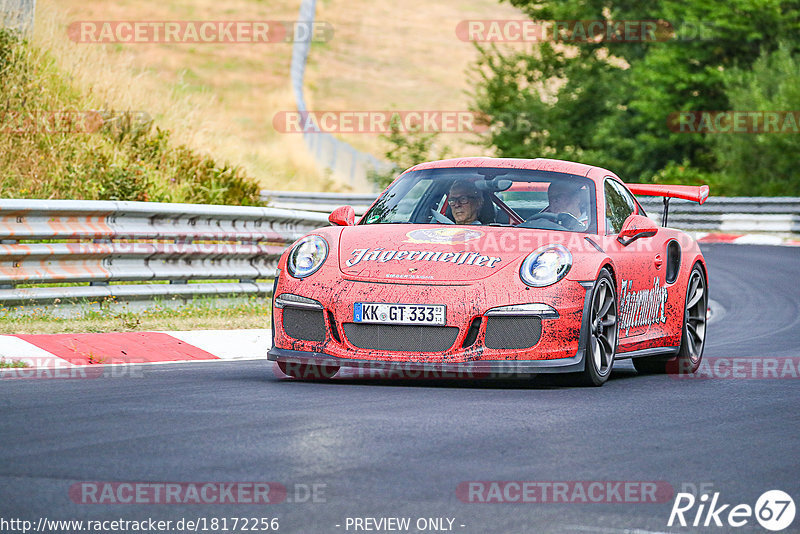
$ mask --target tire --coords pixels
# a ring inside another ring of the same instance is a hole
[[[312,380],[327,380],[332,378],[339,371],[340,367],[328,364],[319,365],[311,364],[302,364],[290,362],[278,362],[278,366],[283,373],[289,376],[297,379]]]
[[[602,269],[595,283],[590,297],[589,316],[586,324],[584,370],[576,376],[578,385],[589,386],[602,386],[608,379],[612,371],[616,353],[618,336],[617,296],[613,279],[608,270]]]
[[[670,358],[656,357],[634,358],[633,363],[637,371],[644,374],[692,374],[699,368],[702,358],[706,335],[706,313],[708,301],[708,294],[706,280],[703,270],[699,264],[695,264],[688,279],[681,342],[677,356]]]

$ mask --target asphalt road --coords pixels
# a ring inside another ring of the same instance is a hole
[[[679,380],[664,376],[638,376],[629,362],[622,362],[603,388],[567,388],[547,382],[403,381],[352,379],[318,383],[281,379],[266,362],[232,362],[209,364],[168,365],[134,368],[126,376],[81,380],[0,380],[0,531],[15,532],[3,519],[152,519],[167,520],[236,517],[279,518],[280,532],[366,532],[348,527],[347,518],[410,517],[412,533],[419,518],[450,518],[454,533],[503,532],[766,532],[752,517],[743,528],[667,527],[675,493],[658,503],[585,503],[571,493],[566,503],[473,503],[460,500],[459,484],[471,481],[652,481],[675,492],[695,487],[719,493],[719,503],[754,505],[763,492],[777,488],[790,494],[800,507],[800,378]],[[800,248],[711,245],[704,247],[709,266],[711,297],[725,308],[724,315],[710,326],[705,358],[800,357]],[[148,504],[77,504],[70,499],[70,486],[85,481],[143,482],[272,481],[289,488],[288,500],[268,505]],[[800,531],[800,518],[783,532]],[[316,486],[316,503],[305,497]],[[691,523],[698,506],[685,514]]]

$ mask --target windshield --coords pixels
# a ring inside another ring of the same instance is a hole
[[[511,226],[517,227],[589,233],[596,233],[596,218],[594,181],[577,175],[545,171],[499,168],[437,168],[406,173],[384,192],[359,224],[375,224],[398,223]]]

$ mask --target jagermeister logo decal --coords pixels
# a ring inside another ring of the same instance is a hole
[[[369,262],[385,263],[393,261],[418,264],[422,262],[436,262],[470,266],[495,268],[503,258],[486,256],[475,252],[451,252],[416,250],[387,250],[380,247],[375,248],[357,249],[350,252],[352,257],[344,262],[349,268],[360,263]]]
[[[627,336],[631,328],[666,322],[666,304],[668,300],[668,289],[664,286],[660,286],[660,278],[655,276],[652,288],[634,291],[630,290],[633,285],[633,280],[622,280],[620,298],[620,334]]]

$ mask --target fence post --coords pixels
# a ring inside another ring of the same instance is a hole
[[[311,33],[306,41],[294,41],[290,73],[291,83],[294,94],[297,111],[304,117],[304,123],[313,122],[304,130],[303,135],[307,148],[314,156],[318,164],[336,174],[346,178],[350,185],[362,185],[368,182],[367,175],[369,169],[382,170],[392,167],[387,163],[382,161],[370,154],[359,151],[346,142],[338,140],[330,134],[321,132],[319,126],[312,121],[307,121],[304,115],[307,111],[303,90],[304,86],[304,77],[309,53],[311,46]],[[354,164],[349,167],[349,173],[337,171],[337,158],[341,149],[355,154],[354,158],[363,161],[365,167],[361,168]],[[298,20],[310,24],[314,23],[316,15],[316,6],[317,0],[302,0]],[[331,153],[321,151],[324,143],[326,150],[330,145]]]
[[[3,26],[18,32],[23,35],[32,33],[34,24],[36,0],[0,0],[0,7],[2,7],[3,17]]]

